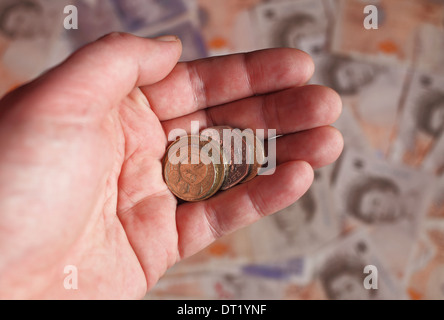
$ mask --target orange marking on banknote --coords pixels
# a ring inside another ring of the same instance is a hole
[[[393,41],[387,40],[389,41],[384,41],[379,43],[379,49],[383,52],[389,54],[397,53],[399,50],[398,46]]]
[[[215,37],[211,39],[209,43],[210,48],[216,49],[220,49],[226,47],[227,45],[227,41],[225,38],[221,37]]]
[[[229,248],[226,244],[220,243],[214,243],[209,249],[209,251],[212,255],[217,256],[222,256],[228,253],[229,252]]]
[[[408,289],[407,290],[408,294],[411,298],[413,300],[421,300],[423,297],[424,296],[415,290],[411,288],[410,288]]]

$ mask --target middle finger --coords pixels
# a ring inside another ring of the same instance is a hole
[[[301,86],[266,95],[251,97],[223,105],[198,111],[178,118],[161,122],[167,135],[172,129],[182,129],[189,133],[191,132],[191,121],[199,121],[199,129],[219,125],[226,125],[236,128],[244,129],[248,128],[253,130],[264,129],[267,138],[267,129],[275,129],[277,135],[282,135],[328,125],[334,123],[341,113],[342,105],[339,95],[330,88],[316,85]]]

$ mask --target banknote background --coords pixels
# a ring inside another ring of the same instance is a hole
[[[316,172],[313,186],[297,203],[257,223],[222,238],[199,253],[175,265],[147,295],[147,299],[444,299],[444,1],[429,0],[132,0],[0,0],[0,96],[60,62],[77,48],[111,31],[125,31],[147,37],[176,33],[184,44],[182,61],[211,56],[282,46],[298,48],[311,54],[316,64],[316,71],[310,82],[329,86],[340,92],[344,105],[343,115],[335,124],[344,135],[345,151],[337,162]],[[63,7],[72,3],[78,8],[79,30],[63,29]],[[363,27],[364,5],[373,4],[378,8],[379,30],[367,30]],[[365,265],[378,267],[378,290],[366,290],[363,285]]]

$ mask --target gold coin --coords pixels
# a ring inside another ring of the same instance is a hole
[[[164,157],[163,166],[163,173],[165,181],[168,187],[175,196],[186,201],[198,201],[206,199],[215,194],[220,188],[224,180],[226,172],[219,146],[213,141],[202,141],[199,136],[193,136],[189,135],[178,139],[170,145]]]

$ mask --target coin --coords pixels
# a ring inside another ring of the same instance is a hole
[[[242,183],[248,182],[257,176],[258,172],[265,160],[265,148],[263,143],[251,130],[245,130],[242,132],[245,136],[251,157],[250,157],[252,164],[250,165],[250,169],[247,175],[241,182]]]
[[[201,135],[217,141],[221,147],[224,158],[228,165],[228,171],[222,185],[221,190],[226,190],[236,185],[248,174],[249,168],[246,157],[247,157],[247,144],[238,131],[228,126],[215,126],[204,129],[201,133]],[[224,130],[226,130],[225,132],[231,134],[231,136],[226,139],[231,138],[231,142],[228,144],[224,144]]]
[[[165,181],[168,187],[175,196],[186,201],[198,201],[207,199],[216,193],[221,187],[224,180],[226,171],[219,145],[213,141],[203,141],[197,136],[186,136],[177,140],[170,145],[164,157],[163,166],[163,172]],[[203,148],[207,146],[210,152],[202,152]]]

